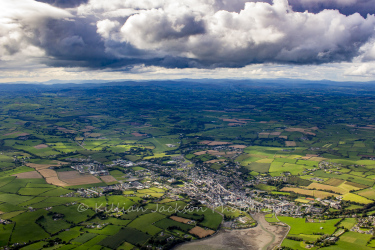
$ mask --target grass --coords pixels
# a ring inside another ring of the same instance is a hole
[[[22,242],[35,241],[43,239],[50,236],[39,226],[35,223],[37,219],[41,216],[46,216],[47,211],[43,210],[37,210],[33,212],[26,212],[19,215],[11,219],[17,223],[11,237],[11,243]]]
[[[309,203],[310,201],[310,200],[299,198],[300,199],[295,199],[296,202],[305,203]]]
[[[337,195],[332,193],[321,191],[311,190],[299,188],[285,187],[280,191],[285,191],[297,193],[298,194],[310,196],[318,198],[325,198],[331,196],[337,196]]]
[[[338,227],[343,226],[345,228],[349,229],[349,230],[356,224],[357,220],[354,218],[346,218],[341,222],[340,223],[338,226],[340,226]]]
[[[369,179],[362,177],[357,176],[348,174],[343,174],[339,175],[331,173],[327,173],[322,170],[318,170],[314,172],[314,176],[319,177],[335,178],[345,180],[359,184],[369,186],[373,186],[374,184],[374,180]]]
[[[178,144],[177,144],[179,140],[178,139],[160,138],[150,138],[143,140],[152,143],[155,147],[153,150],[153,152],[157,154],[176,149],[178,147],[169,147],[165,144],[172,144],[178,146]]]
[[[120,196],[117,195],[113,196],[109,196],[107,197],[108,201],[108,209],[111,209],[113,205],[113,208],[117,208],[120,210],[126,210],[128,209],[135,204],[134,202],[127,198],[123,196]]]
[[[76,248],[74,248],[78,250],[81,249],[93,249],[98,248],[98,250],[100,250],[102,246],[96,245],[103,240],[109,236],[103,235],[98,235],[93,238],[89,240],[83,244]]]
[[[22,248],[24,250],[32,250],[39,249],[43,249],[43,246],[47,243],[43,241],[41,241],[33,244],[31,244]]]
[[[193,228],[193,226],[183,223],[179,222],[166,218],[163,219],[155,223],[155,226],[166,230],[170,227],[172,227],[172,226],[180,228],[180,230],[187,232],[191,229]]]
[[[284,239],[284,241],[283,241],[281,246],[284,247],[289,247],[291,249],[298,250],[302,249],[306,249],[301,246],[301,242],[288,239]]]
[[[69,231],[64,231],[53,237],[53,239],[58,238],[59,238],[63,241],[69,242],[69,241],[78,237],[81,233],[79,231],[71,230],[67,230]]]
[[[126,176],[125,175],[122,171],[116,170],[112,170],[111,172],[110,170],[110,175],[114,177],[115,179],[120,180],[124,180],[126,179],[122,176]]]
[[[130,250],[134,249],[134,245],[131,244],[127,242],[124,242],[121,246],[116,249],[121,250]]]
[[[291,229],[289,233],[291,235],[307,234],[312,234],[318,232],[324,233],[327,234],[332,234],[336,229],[334,225],[341,219],[338,219],[328,220],[323,223],[306,223],[306,220],[302,218],[298,218],[279,216],[279,220],[287,224],[291,227]],[[319,228],[323,227],[323,229]]]
[[[12,177],[6,177],[0,178],[0,187],[2,187],[13,181],[16,177],[10,176]]]
[[[345,200],[355,202],[362,204],[368,204],[374,202],[364,197],[351,193],[348,193],[343,196],[343,200]]]
[[[328,185],[317,183],[312,183],[306,188],[310,189],[323,190],[328,191],[332,191],[337,193],[344,194],[348,193],[348,191],[342,188]]]
[[[73,240],[72,239],[72,243],[80,243],[82,244],[92,239],[98,235],[91,233],[85,233],[83,234],[82,235],[78,237]]]
[[[199,215],[203,215],[204,216],[204,220],[198,224],[200,225],[200,226],[209,228],[215,230],[217,230],[223,219],[221,215],[215,212],[208,208],[207,209],[205,208],[206,209],[204,212],[201,210],[193,212]]]
[[[43,201],[48,198],[46,197],[35,197],[25,202],[19,204],[19,206],[32,206],[32,204],[38,203]]]
[[[52,189],[50,188],[32,188],[24,187],[26,188],[21,188],[18,190],[18,194],[22,195],[26,195],[35,196],[40,195],[40,194],[48,191]]]
[[[66,229],[70,227],[71,225],[62,219],[57,220],[53,220],[51,216],[44,216],[36,222],[42,226],[45,230],[46,231],[51,234],[54,234],[64,229]]]
[[[9,212],[20,211],[24,210],[24,208],[19,206],[7,203],[4,203],[0,204],[0,211],[8,213]]]
[[[10,219],[24,212],[24,210],[22,210],[18,211],[8,212],[0,215],[0,218],[6,220]],[[1,212],[1,208],[0,210]]]
[[[9,170],[0,172],[0,177],[4,177],[12,175],[21,173],[25,172],[34,171],[34,169],[26,166],[22,166]],[[14,178],[16,177],[11,177]]]
[[[134,245],[141,245],[147,241],[151,236],[144,233],[133,228],[127,227],[122,229],[118,232],[118,233],[112,236],[110,236],[101,241],[99,244],[103,246],[107,247],[111,249],[114,249],[121,245],[125,241],[130,243]]]
[[[7,225],[0,225],[0,247],[8,245],[9,240],[14,226],[14,224],[9,224]]]
[[[64,195],[73,191],[67,189],[61,188],[55,188],[57,189],[50,190],[46,192],[40,194],[40,196],[59,196]]]
[[[125,214],[121,216],[122,219],[129,220],[133,220],[138,217],[145,214],[151,213],[151,209],[145,210],[140,209],[135,211],[130,211],[130,212]]]
[[[346,232],[341,236],[339,241],[336,243],[337,245],[333,247],[328,248],[331,249],[373,249],[371,248],[366,246],[368,241],[370,240],[372,236],[367,234],[363,234],[352,232]]]
[[[290,195],[290,193],[284,192],[283,192],[274,191],[270,193],[276,195],[281,195],[286,196]]]
[[[248,165],[247,168],[250,170],[261,173],[265,173],[269,172],[270,166],[271,165],[270,163],[266,163],[257,161],[258,162],[253,162]]]
[[[94,213],[93,211],[89,209],[83,212],[78,212],[78,205],[74,205],[70,206],[59,206],[53,207],[51,211],[56,213],[63,214],[65,215],[64,219],[71,223],[76,224],[82,222],[86,220],[90,217],[94,215]]]
[[[73,202],[77,202],[81,200],[82,200],[82,198],[76,197],[48,197],[48,198],[38,203],[34,203],[33,206],[35,208],[44,208],[48,207],[53,206],[53,207],[61,205],[69,204]]]
[[[33,198],[33,197],[28,196],[24,196],[13,194],[0,194],[0,200],[1,202],[5,202],[13,205],[17,205],[21,203],[25,202]]]
[[[155,213],[151,213],[143,215],[139,217],[134,220],[129,224],[128,223],[128,227],[131,227],[143,232],[147,233],[151,235],[155,235],[161,231],[161,229],[153,225],[153,223],[165,218],[165,215],[163,215],[159,213],[153,212]]]
[[[264,184],[259,184],[255,186],[257,187],[256,188],[261,190],[268,191],[275,191],[277,188],[276,187]]]
[[[103,235],[113,235],[117,233],[118,233],[121,228],[121,226],[112,225],[108,225],[103,228],[99,229],[87,229],[88,232]]]
[[[112,217],[108,217],[104,219],[100,219],[96,217],[97,218],[92,219],[89,221],[90,223],[93,222],[100,224],[107,223],[116,225],[125,226],[131,222],[130,220],[125,220],[118,218]]]
[[[0,192],[13,193],[17,193],[20,188],[25,187],[27,183],[26,179],[13,179],[12,181],[5,185],[0,188]]]
[[[369,189],[362,190],[357,192],[357,194],[363,197],[373,200],[375,200],[375,190],[373,188],[369,188]]]
[[[276,218],[274,214],[266,214],[265,216],[265,220],[270,223],[275,223],[280,221]]]

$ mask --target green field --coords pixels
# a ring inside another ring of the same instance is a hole
[[[350,230],[357,222],[358,221],[354,218],[346,218],[337,226],[341,227],[341,226]]]
[[[155,213],[151,213],[143,215],[142,215],[134,220],[129,224],[128,223],[128,227],[134,228],[138,230],[146,233],[150,235],[154,235],[160,232],[162,230],[152,224],[154,223],[161,220],[165,218],[165,216],[156,212]]]
[[[335,224],[340,220],[338,219],[328,220],[323,223],[309,223],[305,221],[307,220],[300,218],[294,218],[290,217],[278,216],[279,220],[287,224],[291,227],[291,229],[289,233],[291,235],[297,235],[302,234],[311,235],[315,232],[317,232],[327,234],[333,234],[333,233],[336,229]]]
[[[167,230],[171,227],[176,227],[180,230],[187,232],[191,229],[193,228],[193,226],[179,222],[166,218],[163,219],[155,223],[155,226],[162,229]]]
[[[99,244],[113,249],[113,248],[117,248],[119,246],[125,241],[135,245],[142,244],[147,240],[151,237],[150,236],[142,232],[135,229],[126,227],[126,228],[122,229],[116,234],[112,236],[110,236],[100,242]]]
[[[241,198],[252,199],[262,204],[282,205],[299,208],[297,217],[285,210],[285,216],[277,217],[290,226],[289,236],[300,238],[304,241],[285,239],[282,245],[295,249],[306,249],[306,241],[315,242],[323,234],[338,234],[337,227],[352,228],[360,218],[375,214],[375,160],[374,122],[375,118],[375,87],[369,83],[295,82],[283,79],[261,80],[231,80],[212,81],[205,79],[180,81],[126,81],[107,84],[29,85],[23,87],[6,85],[0,87],[0,218],[8,220],[10,224],[0,226],[0,247],[12,248],[11,244],[20,243],[19,249],[129,249],[158,248],[171,249],[173,245],[190,238],[189,230],[196,225],[205,229],[218,230],[221,224],[249,214],[236,210],[222,209],[244,204]],[[70,186],[56,186],[49,184],[57,172],[60,177],[75,164],[86,171],[104,167],[116,181]],[[371,235],[345,232],[335,245],[323,249],[366,249],[375,246],[375,241],[370,239]],[[45,178],[25,179],[23,173],[36,170],[25,165],[34,166]],[[177,222],[168,218],[173,215],[194,220],[192,225]],[[189,205],[201,209],[193,212],[174,211]],[[274,214],[265,214],[268,223],[279,222]],[[54,164],[44,170],[33,164]],[[218,206],[213,211],[205,207],[214,203]],[[219,198],[212,190],[222,189]],[[140,208],[140,211],[125,211],[131,208]],[[320,222],[306,222],[312,219]],[[96,62],[102,68],[102,62]]]

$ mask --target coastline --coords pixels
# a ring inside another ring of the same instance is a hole
[[[204,250],[245,249],[261,249],[263,250],[272,249],[277,246],[279,246],[289,231],[287,227],[269,224],[265,219],[264,214],[258,213],[251,216],[258,222],[256,227],[245,229],[232,229],[234,230],[221,229],[213,235],[207,238],[196,240],[178,245],[173,248],[175,250]]]

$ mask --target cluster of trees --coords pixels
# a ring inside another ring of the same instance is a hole
[[[191,240],[191,238],[177,238],[169,239],[166,237],[162,239],[155,239],[151,238],[148,242],[150,244],[160,247],[160,249],[171,249],[175,246],[177,245]],[[149,249],[147,246],[144,246],[140,247],[141,250],[146,249],[144,250]]]
[[[107,190],[103,191],[103,195],[104,194],[108,195],[107,194],[117,195],[121,195],[124,193],[120,190],[110,189],[111,190]]]
[[[66,241],[63,241],[59,238],[57,238],[53,240],[52,239],[47,242],[47,244],[43,245],[43,248],[53,247],[54,245],[59,244],[59,245],[62,244],[66,244]]]
[[[287,236],[286,238],[291,240],[298,241],[303,241],[303,238],[292,236]]]

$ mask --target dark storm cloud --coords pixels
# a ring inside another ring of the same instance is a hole
[[[78,6],[82,4],[85,4],[89,1],[87,0],[37,0],[37,1],[50,4],[51,5],[58,7],[65,8],[73,8]]]
[[[142,64],[149,66],[155,65],[167,68],[195,68],[240,67],[256,63],[302,64],[316,64],[349,61],[370,51],[366,57],[362,56],[363,60],[370,61],[374,59],[374,35],[375,17],[364,15],[365,11],[372,13],[374,1],[335,0],[331,1],[315,0],[275,0],[272,4],[266,1],[220,0],[183,0],[179,1],[165,0],[148,1],[116,0],[109,1],[95,0],[79,2],[75,1],[48,1],[53,5],[70,9],[63,10],[59,8],[29,0],[17,0],[12,3],[7,2],[8,11],[1,13],[0,30],[0,51],[9,57],[16,55],[36,56],[45,64],[57,67],[122,68],[128,69],[135,65]]]
[[[337,9],[342,13],[346,15],[350,15],[356,13],[358,13],[365,17],[369,14],[375,14],[375,0],[289,0],[289,4],[293,9],[295,11],[302,12],[307,11],[313,13],[318,13],[326,9]],[[273,0],[231,0],[218,0],[215,4],[216,7],[230,11],[239,12],[243,7],[246,2],[264,2],[272,4]]]
[[[355,13],[359,13],[365,17],[369,14],[375,14],[375,0],[333,0],[329,1],[325,0],[289,0],[290,5],[293,6],[294,11],[303,11],[307,10],[310,12],[317,13],[325,9],[337,9],[342,13],[346,15],[350,15]]]

